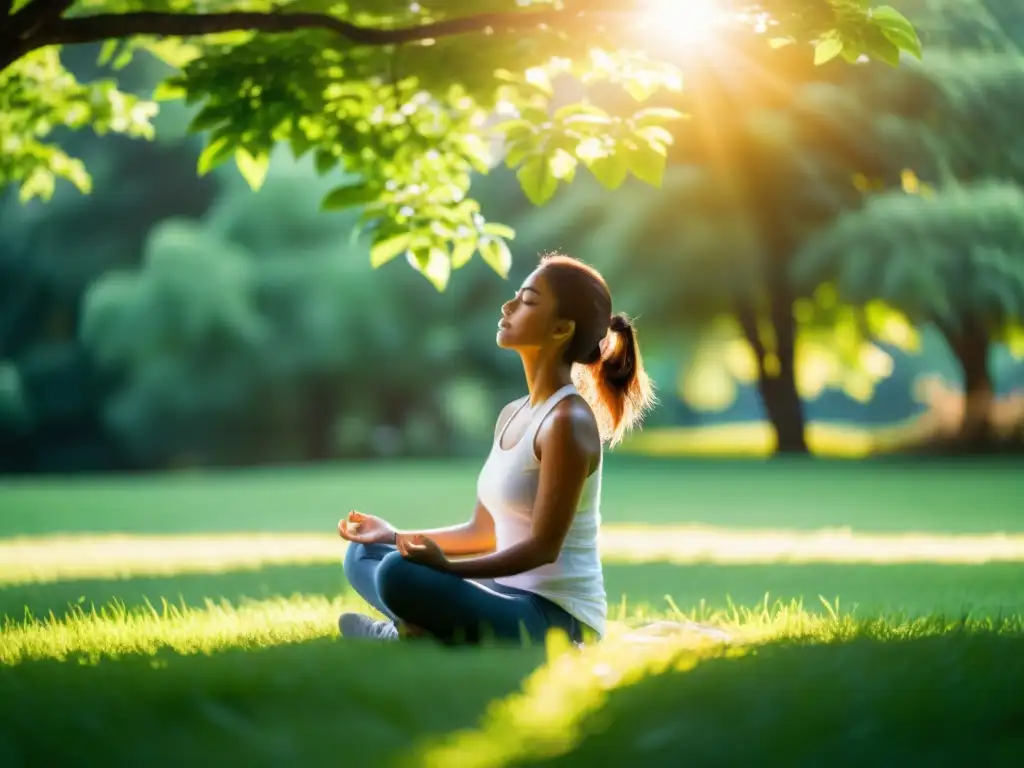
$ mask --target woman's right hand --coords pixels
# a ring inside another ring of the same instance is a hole
[[[367,515],[354,510],[338,523],[338,533],[344,539],[351,542],[365,544],[394,544],[396,540],[396,530],[384,520],[372,515]]]

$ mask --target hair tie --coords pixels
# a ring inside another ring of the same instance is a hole
[[[629,318],[623,313],[616,313],[611,317],[609,326],[612,331],[620,334],[629,330],[631,326]]]

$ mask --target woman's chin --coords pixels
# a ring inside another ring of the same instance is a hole
[[[512,348],[511,340],[509,337],[508,330],[503,328],[499,328],[496,334],[495,340],[497,346],[504,349],[508,349]]]

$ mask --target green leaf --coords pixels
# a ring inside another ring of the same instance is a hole
[[[869,16],[872,22],[881,28],[899,32],[909,36],[917,37],[917,33],[911,21],[897,9],[891,6],[884,5],[871,8],[869,12]]]
[[[84,164],[79,159],[70,159],[65,176],[82,194],[90,194],[92,190],[92,179],[88,173]]]
[[[881,31],[883,35],[899,49],[907,52],[920,60],[922,55],[921,42],[914,26],[905,16],[896,9],[890,6],[881,6],[871,10],[870,18],[872,23]]]
[[[626,179],[629,169],[629,162],[621,148],[611,154],[598,157],[585,161],[588,168],[598,181],[607,189],[613,190],[622,185]]]
[[[187,93],[186,89],[172,80],[167,80],[158,84],[154,90],[152,97],[154,101],[173,101],[183,99]]]
[[[537,133],[536,125],[528,120],[520,118],[516,118],[501,122],[494,127],[503,134],[508,142],[516,142],[525,141],[532,138],[536,141]]]
[[[828,37],[818,43],[815,48],[814,61],[814,66],[820,66],[830,61],[843,52],[844,45],[843,41],[836,37]]]
[[[893,67],[899,66],[900,49],[878,28],[870,28],[865,35],[865,53],[870,57],[881,61]]]
[[[635,134],[642,139],[649,143],[662,146],[667,146],[672,144],[674,140],[672,134],[666,129],[660,126],[652,125],[635,130]]]
[[[104,41],[96,63],[102,67],[110,63],[120,47],[121,41],[116,39]]]
[[[134,57],[134,50],[131,44],[125,45],[111,63],[111,67],[115,70],[121,70],[128,66],[132,61]]]
[[[683,119],[687,116],[678,110],[662,107],[650,107],[635,112],[631,119],[636,128],[639,129],[651,126],[659,126],[666,122]]]
[[[536,152],[536,142],[531,139],[526,141],[516,142],[509,145],[506,150],[505,161],[506,166],[511,169],[519,165],[527,156]]]
[[[557,189],[558,181],[550,170],[548,158],[540,154],[534,154],[527,159],[517,171],[517,177],[526,196],[534,205],[541,206],[553,197]]]
[[[482,228],[482,233],[507,240],[513,240],[515,237],[515,230],[507,225],[493,222],[487,222]]]
[[[627,77],[624,81],[623,86],[627,93],[637,101],[642,102],[648,100],[658,89],[660,85],[658,80],[641,71],[642,72]]]
[[[492,268],[501,278],[507,279],[512,262],[512,255],[507,243],[503,240],[491,237],[486,237],[481,239],[478,246],[481,256],[486,264]]]
[[[545,96],[549,96],[553,95],[553,88],[550,77],[546,71],[539,67],[534,67],[527,70],[524,74],[524,81],[535,88]]]
[[[550,172],[555,179],[571,183],[575,177],[575,173],[578,163],[577,158],[569,151],[560,148],[555,150],[548,156],[548,167]]]
[[[582,115],[599,118],[606,122],[611,122],[610,116],[602,109],[594,105],[584,102],[575,102],[570,104],[563,106],[556,110],[553,116],[554,122],[560,122],[569,121]]]
[[[197,173],[201,176],[205,175],[223,163],[233,155],[235,144],[233,140],[225,136],[217,139],[213,141],[204,148],[199,157],[197,163]]]
[[[450,261],[453,269],[459,269],[466,265],[471,259],[477,248],[477,243],[474,239],[468,238],[455,241],[452,251]]]
[[[636,178],[652,186],[660,188],[662,184],[667,160],[665,151],[657,148],[646,142],[629,142],[624,150],[629,170]]]
[[[187,129],[189,133],[198,133],[215,128],[224,123],[225,119],[225,111],[219,106],[214,106],[208,105],[193,117],[189,124]]]
[[[432,246],[425,252],[419,252],[412,254],[409,263],[419,272],[440,292],[444,292],[451,276],[451,263],[447,252],[440,247]]]
[[[247,149],[239,148],[235,154],[236,164],[242,176],[253,191],[258,191],[264,182],[269,166],[269,154],[263,153],[254,157]]]
[[[42,167],[36,167],[22,183],[19,192],[19,201],[25,203],[34,198],[38,197],[45,201],[51,200],[55,190],[55,175],[47,169]]]
[[[363,182],[358,184],[343,185],[332,189],[324,198],[321,205],[321,210],[342,210],[374,201],[378,196],[378,188]]]
[[[376,243],[371,246],[370,257],[372,267],[377,268],[387,263],[408,250],[412,242],[412,235],[406,232],[389,237]]]
[[[297,159],[303,156],[315,146],[315,142],[309,138],[306,134],[300,131],[294,131],[290,137],[290,143],[293,155]]]
[[[331,171],[337,163],[337,159],[329,150],[321,149],[316,152],[315,157],[315,167],[318,174],[322,176]]]
[[[851,64],[857,64],[863,54],[860,49],[849,45],[844,45],[841,56],[846,63]]]

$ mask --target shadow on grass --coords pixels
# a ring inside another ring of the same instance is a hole
[[[1024,638],[956,632],[949,635],[899,641],[860,639],[833,645],[768,644],[743,657],[710,659],[687,671],[670,671],[612,691],[598,711],[582,720],[575,750],[554,758],[528,758],[526,747],[514,764],[552,766],[628,765],[640,758],[648,765],[736,766],[741,765],[834,766],[1016,766],[1024,763]]]
[[[318,640],[300,644],[247,650],[234,649],[209,655],[183,655],[165,650],[155,655],[132,655],[90,663],[35,660],[0,669],[0,765],[13,767],[29,765],[328,765],[377,766],[427,736],[476,725],[491,699],[509,694],[543,661],[543,650],[489,649],[485,654],[450,651],[428,643],[394,645]]]
[[[500,719],[485,721],[484,735],[508,748],[505,759],[488,765],[627,765],[641,759],[647,765],[733,766],[738,765],[1017,766],[1024,755],[1024,639],[960,633],[940,637],[886,642],[863,639],[827,646],[784,644],[761,646],[747,656],[709,659],[689,671],[670,671],[609,691],[596,710],[578,719],[552,709],[544,686],[530,686],[526,694],[517,693],[521,682],[541,661],[540,650],[451,651],[424,644],[350,644],[329,640],[265,649],[187,656],[167,652],[88,664],[36,660],[0,670],[0,764],[7,766],[92,764],[386,766],[402,756],[422,766],[426,743],[476,730],[491,701],[522,697],[521,712],[541,711],[580,730],[564,752],[538,757],[532,743],[537,725]],[[463,760],[445,763],[470,768],[478,764],[468,752]],[[570,707],[591,702],[569,696]],[[571,674],[588,674],[581,664]]]
[[[624,598],[626,617],[635,616],[639,606],[649,605],[648,614],[665,614],[669,609],[667,594],[682,611],[699,611],[702,602],[708,612],[727,609],[730,604],[756,608],[768,593],[770,603],[803,599],[806,610],[813,612],[824,610],[818,595],[833,603],[838,596],[840,611],[854,610],[859,617],[888,613],[990,616],[1024,614],[1024,564],[994,564],[973,566],[824,564],[734,566],[612,563],[604,566],[611,617],[617,619]],[[118,600],[131,610],[150,603],[159,609],[163,598],[172,604],[202,607],[207,599],[237,604],[248,599],[258,600],[302,594],[335,596],[348,590],[340,565],[276,566],[225,572],[0,586],[0,617],[22,622],[27,610],[40,619],[52,612],[59,619],[80,609],[101,608]]]

